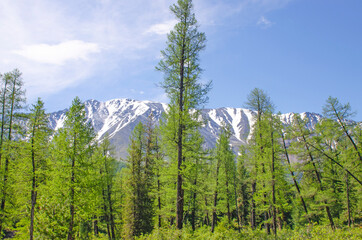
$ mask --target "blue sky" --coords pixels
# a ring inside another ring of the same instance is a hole
[[[200,59],[203,70],[202,81],[213,80],[213,88],[209,94],[210,101],[205,107],[209,108],[224,107],[242,107],[249,92],[256,87],[261,88],[268,93],[279,111],[284,112],[322,112],[322,107],[329,95],[336,97],[343,103],[350,103],[356,113],[355,120],[362,120],[361,90],[362,86],[362,1],[356,0],[194,0],[195,12],[200,25],[200,30],[207,34],[207,46]],[[159,60],[160,52],[165,46],[166,34],[176,22],[169,11],[169,5],[177,1],[161,0],[51,0],[1,0],[0,8],[0,72],[4,73],[16,67],[22,71],[27,91],[28,103],[33,103],[38,96],[44,100],[48,111],[54,111],[68,107],[75,95],[84,100],[90,99],[105,100],[116,98],[127,98],[168,102],[164,92],[157,85],[164,77],[154,69]]]

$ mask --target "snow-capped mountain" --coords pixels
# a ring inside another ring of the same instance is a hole
[[[129,138],[135,126],[140,122],[145,123],[149,115],[152,113],[157,123],[167,108],[166,104],[148,101],[139,101],[128,99],[114,99],[104,102],[100,102],[96,100],[89,100],[85,102],[86,113],[88,119],[91,123],[96,133],[99,140],[108,135],[111,143],[114,147],[115,156],[124,158],[127,154],[127,149],[129,142]],[[236,151],[241,144],[245,144],[250,137],[254,121],[255,112],[247,109],[239,108],[219,108],[215,109],[204,109],[201,111],[203,120],[207,120],[201,130],[201,134],[205,137],[205,147],[210,148],[214,146],[221,127],[224,124],[229,125],[232,132],[231,143]],[[50,114],[50,127],[55,130],[61,128],[64,122],[67,109]],[[302,113],[300,117],[309,119],[308,127],[312,127],[321,119],[321,115],[313,113]],[[281,114],[281,119],[284,124],[290,124],[295,113]]]

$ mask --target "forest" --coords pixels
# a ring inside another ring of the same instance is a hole
[[[295,113],[291,124],[285,125],[266,91],[259,88],[253,89],[240,105],[254,111],[254,123],[251,127],[251,138],[234,153],[230,143],[231,129],[226,123],[220,130],[215,147],[211,149],[204,149],[204,139],[199,130],[207,120],[200,120],[200,110],[207,102],[212,83],[200,83],[201,70],[199,54],[206,46],[206,35],[199,31],[191,0],[179,0],[169,8],[179,22],[168,35],[165,49],[161,51],[162,57],[155,69],[165,76],[160,84],[169,98],[168,110],[159,123],[150,115],[145,123],[139,123],[133,130],[128,148],[128,157],[124,159],[114,159],[114,150],[107,136],[98,142],[91,124],[87,119],[83,102],[77,96],[72,102],[62,128],[53,131],[49,126],[49,116],[43,102],[40,98],[27,109],[22,73],[17,69],[1,74],[0,106],[1,110],[0,155],[0,232],[2,238],[23,239],[260,239],[362,239],[362,124],[352,120],[353,114],[351,106],[340,102],[337,98],[329,97],[323,107],[323,118],[314,126],[308,125],[308,120]]]

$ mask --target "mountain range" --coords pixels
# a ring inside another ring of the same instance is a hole
[[[97,139],[101,140],[104,136],[108,135],[111,143],[114,148],[114,156],[124,158],[127,156],[127,151],[130,136],[134,128],[139,122],[146,123],[148,116],[152,113],[156,122],[161,118],[163,113],[167,110],[167,104],[149,101],[140,101],[128,99],[115,99],[103,102],[95,100],[89,100],[85,101],[86,116],[97,134]],[[214,109],[201,109],[202,119],[207,121],[200,130],[205,139],[205,148],[210,148],[214,147],[220,130],[223,123],[230,126],[232,134],[230,141],[236,153],[239,146],[246,143],[251,136],[254,119],[256,112],[248,109],[223,107]],[[64,123],[68,109],[64,109],[50,114],[50,127],[54,130],[61,128]],[[308,121],[307,127],[312,128],[322,117],[320,114],[305,112],[300,114],[303,119],[307,117]],[[287,113],[280,116],[283,123],[287,125],[291,123],[294,113]]]

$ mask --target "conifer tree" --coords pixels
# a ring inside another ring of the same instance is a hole
[[[239,149],[239,155],[237,159],[237,177],[236,175],[237,182],[238,210],[239,216],[238,214],[239,221],[241,226],[246,226],[250,212],[249,210],[250,206],[251,188],[250,190],[251,182],[251,177],[249,171],[250,167],[246,165],[248,164],[248,159],[250,159],[249,153],[247,150],[247,146],[241,145]]]
[[[152,178],[151,174],[153,174],[150,170],[152,169],[151,162],[151,152],[149,148],[154,142],[148,142],[148,140],[152,141],[152,138],[146,139],[146,132],[144,125],[140,122],[135,128],[132,134],[128,152],[129,155],[127,159],[128,166],[127,173],[127,183],[128,187],[125,198],[124,219],[125,217],[124,233],[125,237],[130,238],[151,232],[153,228],[153,216],[154,218],[153,200],[150,195],[151,195],[150,183],[147,182]],[[147,137],[151,137],[148,134]]]
[[[264,155],[264,147],[262,142],[264,141],[262,131],[261,132],[262,116],[266,113],[272,111],[274,107],[269,96],[261,89],[255,87],[250,93],[247,98],[247,102],[246,102],[245,106],[250,109],[256,111],[256,120],[253,127],[255,133],[256,128],[260,130],[255,139],[258,143],[258,147],[254,150],[259,152],[254,152],[258,158]],[[266,172],[265,171],[264,163],[260,164],[263,165],[259,167],[255,157],[252,171],[254,174],[254,178],[252,182],[252,192],[251,215],[251,227],[254,229],[256,226],[256,213],[255,196],[257,185],[256,187],[257,181],[257,174],[260,167],[262,168],[262,173]],[[265,222],[268,219],[267,214],[268,213],[264,213],[265,217],[264,218]],[[267,224],[268,233],[269,231],[269,225]]]
[[[341,127],[339,122],[336,120],[328,119],[324,119],[316,125],[314,140],[310,146],[316,150],[320,155],[326,187],[325,196],[331,208],[331,213],[333,218],[341,218],[342,209],[347,209],[347,222],[351,225],[351,202],[353,206],[356,202],[356,200],[350,197],[354,190],[354,185],[359,182],[361,184],[358,178],[360,174],[360,162],[356,150],[348,137],[345,133],[345,128]],[[355,132],[353,128],[350,128],[348,133],[351,137]],[[350,175],[354,178],[350,183],[349,179]],[[342,195],[345,190],[346,196]]]
[[[2,112],[1,116],[2,118],[0,138],[0,164],[2,172],[2,176],[3,180],[2,182],[0,212],[0,233],[2,233],[3,227],[4,222],[6,218],[5,209],[9,194],[8,190],[9,186],[8,180],[9,174],[9,169],[10,161],[14,159],[16,156],[13,151],[12,147],[14,138],[14,129],[16,126],[15,121],[20,117],[18,113],[22,109],[25,102],[25,92],[23,89],[23,81],[21,75],[23,74],[17,69],[15,69],[11,72],[5,73],[3,77],[4,85],[1,91],[2,95],[1,103],[2,105]],[[6,158],[3,166],[2,163],[3,155]]]
[[[118,163],[112,156],[112,148],[107,134],[101,142],[93,155],[96,159],[96,164],[95,175],[99,174],[99,179],[96,178],[94,185],[100,187],[98,194],[102,197],[100,197],[101,200],[98,206],[98,208],[102,210],[100,214],[103,217],[106,224],[106,227],[108,238],[112,240],[116,239],[116,228],[115,217],[116,209],[115,211],[114,182],[116,177],[116,173],[118,168]],[[94,225],[94,231],[95,235],[98,235],[98,218],[96,218]]]
[[[154,131],[154,167],[153,172],[155,176],[155,182],[154,193],[157,198],[157,205],[155,213],[157,214],[157,225],[160,229],[162,226],[162,206],[164,199],[162,199],[162,193],[164,189],[164,184],[162,180],[162,176],[161,176],[165,167],[164,156],[164,154],[161,149],[159,135],[159,128],[155,128]]]
[[[39,99],[31,108],[31,112],[27,116],[26,132],[22,140],[19,140],[13,145],[17,153],[17,157],[12,161],[9,174],[12,184],[12,198],[10,202],[13,206],[12,217],[16,223],[17,235],[21,238],[31,238],[29,239],[39,238],[39,233],[37,230],[38,223],[37,219],[39,215],[39,203],[38,199],[44,194],[43,188],[46,183],[48,176],[47,172],[49,155],[49,144],[51,131],[48,126],[48,116],[45,112],[43,102]]]
[[[77,96],[73,101],[72,105],[67,113],[63,128],[59,129],[58,133],[54,136],[54,148],[53,152],[55,160],[52,173],[52,185],[57,188],[51,190],[55,201],[65,201],[66,207],[58,210],[55,221],[61,221],[57,218],[65,217],[60,226],[63,230],[55,230],[62,232],[62,237],[71,240],[75,239],[75,235],[76,231],[81,232],[82,224],[89,219],[80,219],[82,214],[87,213],[88,204],[87,201],[87,194],[89,193],[87,173],[93,168],[91,161],[91,156],[95,144],[93,140],[95,136],[93,129],[87,119],[84,105]]]
[[[309,224],[311,224],[310,215],[309,217],[308,208],[306,202],[301,191],[300,183],[298,183],[297,175],[295,172],[291,163],[290,156],[286,141],[287,141],[286,135],[290,130],[290,126],[285,129],[284,129],[280,127],[279,130],[279,134],[280,134],[283,145],[283,151],[285,156],[286,164],[288,170],[290,174],[295,188],[297,192],[298,197],[299,197],[305,213],[305,217],[307,220]]]
[[[1,123],[0,142],[0,168],[1,166],[1,160],[3,152],[3,145],[5,133],[5,130],[6,126],[5,126],[7,118],[7,113],[6,113],[8,105],[8,87],[10,80],[9,76],[7,74],[6,77],[1,74],[0,73],[1,85],[2,83],[1,94],[1,119]]]
[[[207,172],[206,166],[208,157],[207,156],[208,152],[203,149],[204,138],[201,135],[198,130],[197,130],[187,136],[187,137],[193,144],[188,146],[188,150],[185,154],[186,161],[184,167],[184,171],[185,181],[184,188],[185,196],[187,196],[185,200],[185,205],[189,207],[185,212],[185,217],[184,221],[190,220],[189,221],[194,232],[204,206],[204,202],[205,192],[207,187],[205,186],[206,182],[202,180],[206,180]]]
[[[31,202],[30,219],[29,234],[30,240],[34,239],[34,224],[35,208],[37,200],[38,188],[39,184],[45,181],[44,171],[46,167],[46,160],[48,149],[49,138],[51,131],[48,126],[48,115],[45,113],[44,104],[40,99],[38,99],[36,105],[33,105],[30,116],[28,125],[29,133],[30,150],[28,155],[30,156],[32,169],[31,173]]]
[[[221,130],[216,146],[215,159],[216,157],[216,175],[215,173],[216,180],[213,205],[214,207],[213,211],[212,226],[211,231],[213,232],[217,223],[217,212],[226,213],[229,223],[231,223],[231,217],[232,209],[236,200],[233,195],[234,195],[235,187],[233,183],[236,169],[235,162],[235,157],[230,146],[230,141],[229,139],[231,134],[229,129],[225,125]]]
[[[331,213],[330,207],[323,195],[325,188],[322,181],[321,168],[317,161],[318,153],[314,152],[312,147],[311,140],[312,142],[310,130],[306,126],[306,122],[301,119],[299,115],[295,115],[293,123],[293,135],[298,141],[294,145],[299,146],[299,157],[305,161],[305,169],[301,170],[304,172],[303,179],[305,181],[304,186],[310,186],[308,190],[313,199],[318,198],[321,200],[318,202],[310,202],[313,203],[319,203],[316,205],[322,205],[326,212],[327,218],[329,221],[331,228],[334,228],[334,222]],[[317,215],[317,220],[320,213],[319,210],[313,214]],[[319,206],[314,206],[318,209],[321,207]]]
[[[199,52],[205,48],[205,34],[198,31],[198,27],[195,15],[192,11],[193,5],[191,0],[178,0],[176,4],[172,5],[170,9],[178,21],[174,28],[168,35],[167,46],[165,50],[161,51],[162,58],[156,69],[164,73],[164,81],[160,84],[165,90],[170,100],[169,110],[166,116],[167,121],[173,121],[172,118],[176,120],[175,125],[172,126],[174,139],[176,145],[171,147],[176,148],[177,158],[177,184],[176,207],[176,224],[178,229],[182,229],[183,225],[184,203],[184,199],[182,165],[185,160],[185,148],[187,131],[197,122],[197,116],[190,114],[190,110],[206,102],[206,95],[210,87],[210,83],[206,85],[198,83],[201,71],[199,64]]]
[[[323,113],[325,117],[335,120],[338,122],[344,133],[348,138],[353,146],[358,157],[360,161],[361,162],[362,162],[362,158],[361,149],[359,149],[355,141],[351,135],[349,131],[350,127],[351,124],[348,124],[349,117],[353,116],[354,112],[351,112],[351,107],[349,103],[348,103],[344,105],[339,102],[337,98],[335,98],[329,97],[326,102],[325,106],[323,108]]]

